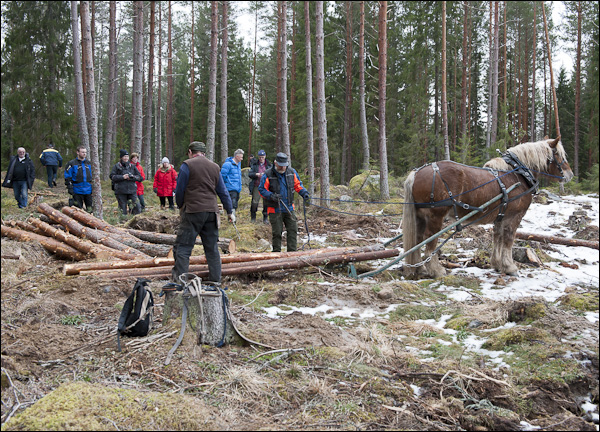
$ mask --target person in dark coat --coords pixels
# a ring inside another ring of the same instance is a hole
[[[129,162],[129,154],[125,149],[120,149],[120,160],[113,168],[111,172],[110,177],[118,204],[122,212],[123,216],[127,216],[128,212],[128,201],[132,202],[133,207],[132,214],[140,214],[140,207],[137,198],[137,182],[143,181],[142,176],[134,165]]]
[[[262,177],[268,169],[270,169],[272,165],[266,158],[266,152],[263,150],[259,150],[258,155],[258,159],[252,158],[250,166],[249,176],[250,180],[249,184],[250,194],[252,196],[251,207],[251,222],[256,222],[256,214],[261,198],[258,188]],[[267,224],[268,223],[267,207],[263,200],[263,223]]]
[[[28,190],[32,189],[35,178],[35,167],[27,152],[22,146],[17,149],[17,155],[11,157],[5,179],[2,185],[3,187],[12,188],[19,208],[25,208],[28,204]]]
[[[93,204],[92,193],[93,189],[92,182],[92,173],[91,164],[87,157],[87,150],[85,146],[81,145],[77,148],[77,156],[74,160],[69,161],[65,168],[64,174],[65,182],[68,192],[73,198],[69,200],[70,205],[74,205],[79,208],[83,209],[84,203],[86,212],[92,213]]]
[[[42,165],[46,167],[47,173],[47,177],[48,185],[51,189],[52,187],[57,186],[56,181],[58,170],[62,165],[63,159],[59,151],[55,149],[53,143],[49,143],[47,148],[41,153],[40,157],[40,161]]]

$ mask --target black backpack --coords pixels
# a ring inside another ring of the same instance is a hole
[[[122,310],[119,320],[117,333],[118,351],[121,352],[120,341],[120,336],[139,337],[147,335],[152,324],[154,303],[152,292],[145,287],[150,280],[138,278],[132,292],[126,301]]]

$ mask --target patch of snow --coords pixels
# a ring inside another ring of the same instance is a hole
[[[415,385],[411,384],[409,385],[413,391],[414,396],[417,398],[422,394],[422,389]]]
[[[585,318],[592,323],[598,322],[600,320],[599,316],[599,312],[586,312],[585,314]]]
[[[535,426],[525,421],[520,421],[520,425],[519,430],[524,431],[534,431],[539,430],[542,428],[539,426]]]

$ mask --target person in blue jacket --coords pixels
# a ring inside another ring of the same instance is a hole
[[[234,214],[238,206],[239,196],[241,192],[242,186],[241,163],[243,159],[244,152],[242,149],[238,149],[234,152],[234,156],[226,159],[221,169],[221,175],[225,184],[226,188],[230,195]]]
[[[42,165],[46,167],[47,173],[47,181],[50,188],[57,186],[56,181],[58,170],[62,165],[63,160],[61,155],[58,150],[55,149],[53,143],[49,143],[48,148],[43,151],[40,156],[40,161]]]
[[[90,213],[92,212],[92,171],[90,161],[86,158],[87,154],[87,150],[84,145],[77,148],[77,156],[74,160],[69,161],[65,168],[64,177],[68,192],[72,197],[73,205],[82,209],[85,203],[85,210]]]

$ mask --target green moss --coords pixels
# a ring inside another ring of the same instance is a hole
[[[188,396],[170,393],[166,394],[154,392],[139,392],[134,390],[113,388],[79,382],[75,382],[62,385],[33,405],[4,424],[1,430],[114,430],[115,426],[122,430],[201,430],[220,429],[225,427],[223,420],[218,418],[218,413],[207,408],[202,401]]]
[[[450,275],[443,277],[440,281],[443,285],[455,287],[463,287],[470,290],[478,291],[480,288],[480,280],[475,277],[464,275]]]
[[[541,329],[533,327],[512,327],[514,328],[505,329],[493,334],[483,346],[485,349],[501,350],[510,345],[527,344],[534,342],[539,342],[544,343],[552,340],[549,333]]]
[[[439,318],[440,314],[436,309],[430,306],[420,305],[412,305],[401,305],[397,307],[394,311],[389,314],[391,322],[402,320],[413,320],[422,319],[422,320]]]
[[[599,299],[597,293],[570,293],[558,299],[562,305],[568,306],[570,308],[580,311],[597,311],[599,308]]]
[[[459,316],[451,318],[447,323],[446,322],[445,328],[457,330],[464,330],[468,325],[471,321],[472,320],[468,318],[463,316]]]

